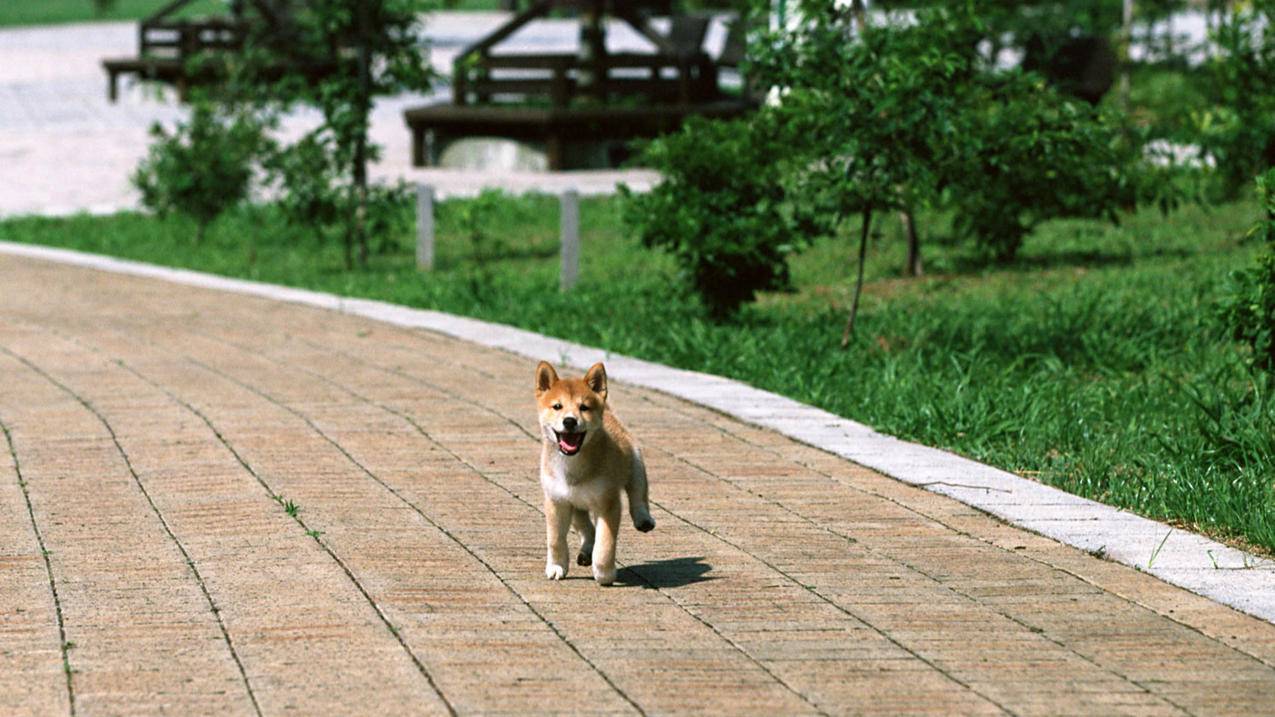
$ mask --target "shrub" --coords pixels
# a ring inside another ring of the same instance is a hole
[[[1257,180],[1258,192],[1265,215],[1254,228],[1251,234],[1265,241],[1266,251],[1259,256],[1254,266],[1234,273],[1221,307],[1221,316],[1233,339],[1242,342],[1251,350],[1250,361],[1255,370],[1275,376],[1275,170],[1271,170]]]
[[[161,215],[173,212],[184,215],[196,222],[196,241],[201,242],[209,225],[222,213],[246,199],[250,191],[256,159],[267,145],[262,124],[250,115],[241,113],[227,117],[218,115],[209,103],[199,102],[194,105],[189,119],[177,125],[171,133],[156,123],[151,131],[155,141],[130,179],[141,193],[143,205]]]
[[[1248,9],[1236,10],[1218,28],[1212,37],[1217,50],[1204,67],[1208,81],[1203,85],[1209,96],[1211,108],[1193,115],[1202,148],[1215,162],[1227,196],[1235,196],[1265,169],[1275,165],[1275,94],[1270,91],[1275,85],[1275,0],[1255,0]]]
[[[350,216],[358,214],[366,235],[380,237],[378,250],[384,252],[392,238],[408,230],[406,225],[412,221],[412,189],[402,181],[392,184],[371,183],[360,189],[343,170],[335,158],[334,140],[321,128],[304,136],[292,145],[271,153],[265,164],[271,179],[280,189],[276,203],[291,226],[310,228],[322,238],[339,234],[342,240],[346,267],[353,267],[355,248],[361,248]]]
[[[779,160],[784,155],[772,124],[763,115],[752,121],[689,121],[681,131],[651,143],[643,154],[646,162],[662,173],[662,182],[646,195],[625,191],[624,223],[639,235],[646,246],[667,250],[677,261],[713,317],[726,318],[762,290],[785,288],[789,280],[787,258],[803,241],[781,182]]]
[[[1115,221],[1117,209],[1135,204],[1136,147],[1124,141],[1115,121],[1083,104],[1064,98],[1035,76],[1012,73],[985,77],[985,86],[971,86],[959,145],[960,159],[947,165],[951,171],[946,178],[958,233],[973,238],[983,252],[1003,262],[1013,259],[1028,233],[1039,223],[1057,217],[1100,217]]]

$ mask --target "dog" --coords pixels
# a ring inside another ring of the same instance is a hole
[[[544,494],[547,540],[546,578],[561,581],[568,573],[568,531],[573,525],[583,539],[576,563],[590,567],[597,583],[605,586],[614,583],[616,542],[621,518],[621,493],[627,493],[630,516],[637,531],[648,532],[656,527],[649,508],[647,475],[638,445],[607,405],[607,375],[603,363],[594,364],[582,378],[561,379],[550,363],[541,361],[536,369],[535,388],[542,439],[540,478]]]

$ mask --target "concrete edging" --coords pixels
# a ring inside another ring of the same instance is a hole
[[[544,358],[582,369],[597,361],[606,361],[609,375],[621,382],[674,395],[779,433],[905,482],[962,502],[1022,528],[1087,551],[1102,551],[1107,558],[1275,624],[1275,562],[1119,509],[1085,499],[951,453],[883,435],[863,425],[734,380],[660,365],[506,326],[440,312],[165,267],[75,251],[0,241],[0,253],[322,308],[409,328],[423,329],[535,359]]]

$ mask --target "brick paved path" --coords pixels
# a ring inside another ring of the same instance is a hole
[[[139,711],[179,714],[396,714],[517,712],[801,714],[888,713],[1270,713],[1275,703],[1275,627],[1119,566],[1000,523],[963,505],[664,395],[614,386],[612,404],[645,444],[659,529],[648,535],[622,530],[620,587],[603,590],[577,573],[561,584],[545,581],[530,362],[500,352],[330,312],[10,257],[0,259],[0,714],[111,714]]]

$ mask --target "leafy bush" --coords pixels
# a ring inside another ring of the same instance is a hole
[[[360,190],[342,170],[335,156],[334,140],[321,127],[287,147],[272,153],[264,164],[271,178],[281,190],[276,202],[290,225],[312,229],[322,238],[340,234],[342,239],[346,266],[352,267],[358,242],[348,217],[359,214],[366,235],[382,237],[378,249],[384,253],[391,238],[407,230],[406,224],[414,220],[411,210],[413,190],[401,180],[394,184],[367,184],[360,200]]]
[[[132,182],[141,192],[143,205],[161,215],[173,212],[184,215],[196,222],[196,241],[201,242],[209,225],[222,213],[249,197],[256,159],[267,144],[261,123],[249,114],[239,113],[228,117],[219,115],[209,103],[199,102],[194,105],[189,119],[177,125],[171,133],[156,123],[151,131],[155,140],[146,156],[132,176]]]
[[[764,114],[752,121],[712,122],[698,119],[688,122],[681,131],[653,142],[644,153],[645,161],[662,174],[662,182],[646,195],[625,191],[624,223],[639,235],[646,246],[663,249],[675,257],[713,317],[726,318],[762,290],[785,288],[789,280],[787,258],[804,241],[780,178],[779,158],[784,156],[773,125]]]
[[[1222,304],[1221,315],[1233,338],[1246,344],[1251,350],[1250,364],[1257,370],[1275,375],[1275,170],[1270,170],[1258,180],[1258,190],[1265,216],[1253,229],[1252,235],[1265,240],[1266,250],[1257,260],[1256,265],[1232,274],[1228,292]]]
[[[986,78],[987,84],[971,86],[960,135],[964,139],[953,148],[963,155],[948,166],[951,170],[946,178],[958,233],[974,238],[982,251],[1002,261],[1012,260],[1025,238],[1037,224],[1056,217],[1100,217],[1115,221],[1117,209],[1135,204],[1134,147],[1123,140],[1115,120],[1065,98],[1032,75],[1006,73]]]
[[[1275,94],[1270,89],[1275,86],[1275,0],[1254,0],[1249,8],[1233,12],[1216,30],[1213,37],[1217,50],[1204,67],[1208,80],[1203,86],[1210,96],[1211,108],[1195,114],[1195,123],[1201,145],[1216,164],[1227,196],[1235,196],[1265,169],[1275,165]]]

